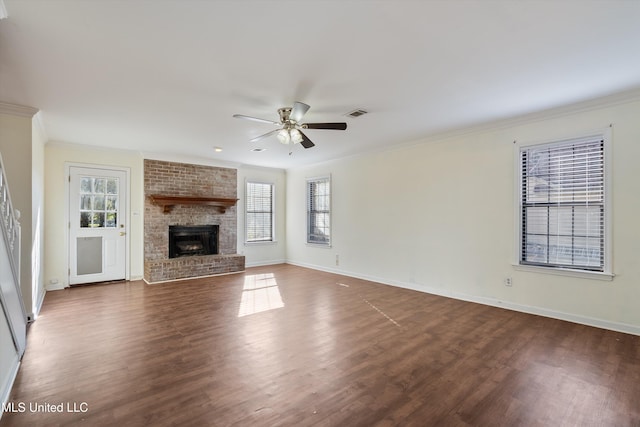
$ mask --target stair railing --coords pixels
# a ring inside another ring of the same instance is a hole
[[[4,163],[0,153],[0,227],[2,230],[2,235],[8,254],[8,263],[13,276],[13,281],[14,289],[4,287],[9,285],[3,283],[0,296],[2,307],[12,330],[12,333],[17,349],[21,355],[25,347],[25,335],[24,327],[27,319],[20,284],[20,273],[21,227],[19,221],[20,213],[13,206],[5,172]],[[8,295],[11,294],[11,301],[7,301]]]

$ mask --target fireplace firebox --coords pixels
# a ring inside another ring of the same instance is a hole
[[[169,226],[169,258],[174,258],[186,256],[207,255],[218,254],[218,225],[200,225],[196,226]]]

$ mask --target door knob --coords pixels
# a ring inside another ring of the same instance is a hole
[[[126,232],[120,232],[119,235],[122,236],[126,235]]]

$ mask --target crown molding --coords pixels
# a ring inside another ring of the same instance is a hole
[[[50,141],[48,138],[46,145],[50,147],[55,147],[63,149],[68,149],[73,150],[107,152],[112,153],[116,152],[121,153],[124,155],[135,155],[139,156],[141,155],[140,151],[136,150],[118,148],[108,147],[86,144],[70,142],[52,139]]]
[[[173,153],[150,152],[144,151],[140,153],[144,159],[191,164],[206,166],[210,166],[223,168],[238,169],[242,164],[237,162],[233,162],[224,160],[213,159]]]
[[[506,127],[523,124],[560,117],[573,114],[613,107],[618,105],[640,101],[640,88],[636,88],[604,96],[581,101],[558,107],[548,109],[498,121],[493,127]]]
[[[374,154],[390,152],[408,149],[426,144],[444,142],[451,139],[466,136],[471,134],[489,132],[527,124],[561,117],[584,112],[612,107],[619,105],[640,101],[640,88],[634,88],[608,95],[524,114],[485,122],[474,125],[452,129],[430,134],[389,147],[381,147],[342,157],[330,159],[318,162],[285,168],[285,170],[298,170],[337,162],[352,158],[357,158]]]
[[[575,114],[617,106],[618,105],[640,101],[640,88],[632,89],[608,95],[550,108],[538,111],[491,121],[487,122],[433,134],[419,140],[406,143],[404,147],[419,145],[426,142],[440,141],[470,134],[494,131],[541,121],[553,119]]]
[[[25,117],[33,118],[34,115],[38,113],[39,110],[36,108],[14,104],[7,103],[3,102],[0,102],[0,114],[4,114]]]

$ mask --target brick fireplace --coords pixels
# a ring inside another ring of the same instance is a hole
[[[222,208],[204,204],[192,204],[188,202],[178,202],[170,206],[160,206],[152,196],[182,197],[186,199],[197,197],[212,197],[235,201],[237,197],[237,173],[236,169],[178,163],[144,159],[145,222],[144,227],[144,279],[149,283],[243,271],[245,263],[244,256],[237,254],[237,211],[235,205]],[[216,227],[216,254],[204,255],[197,253],[170,258],[169,253],[169,226]]]

